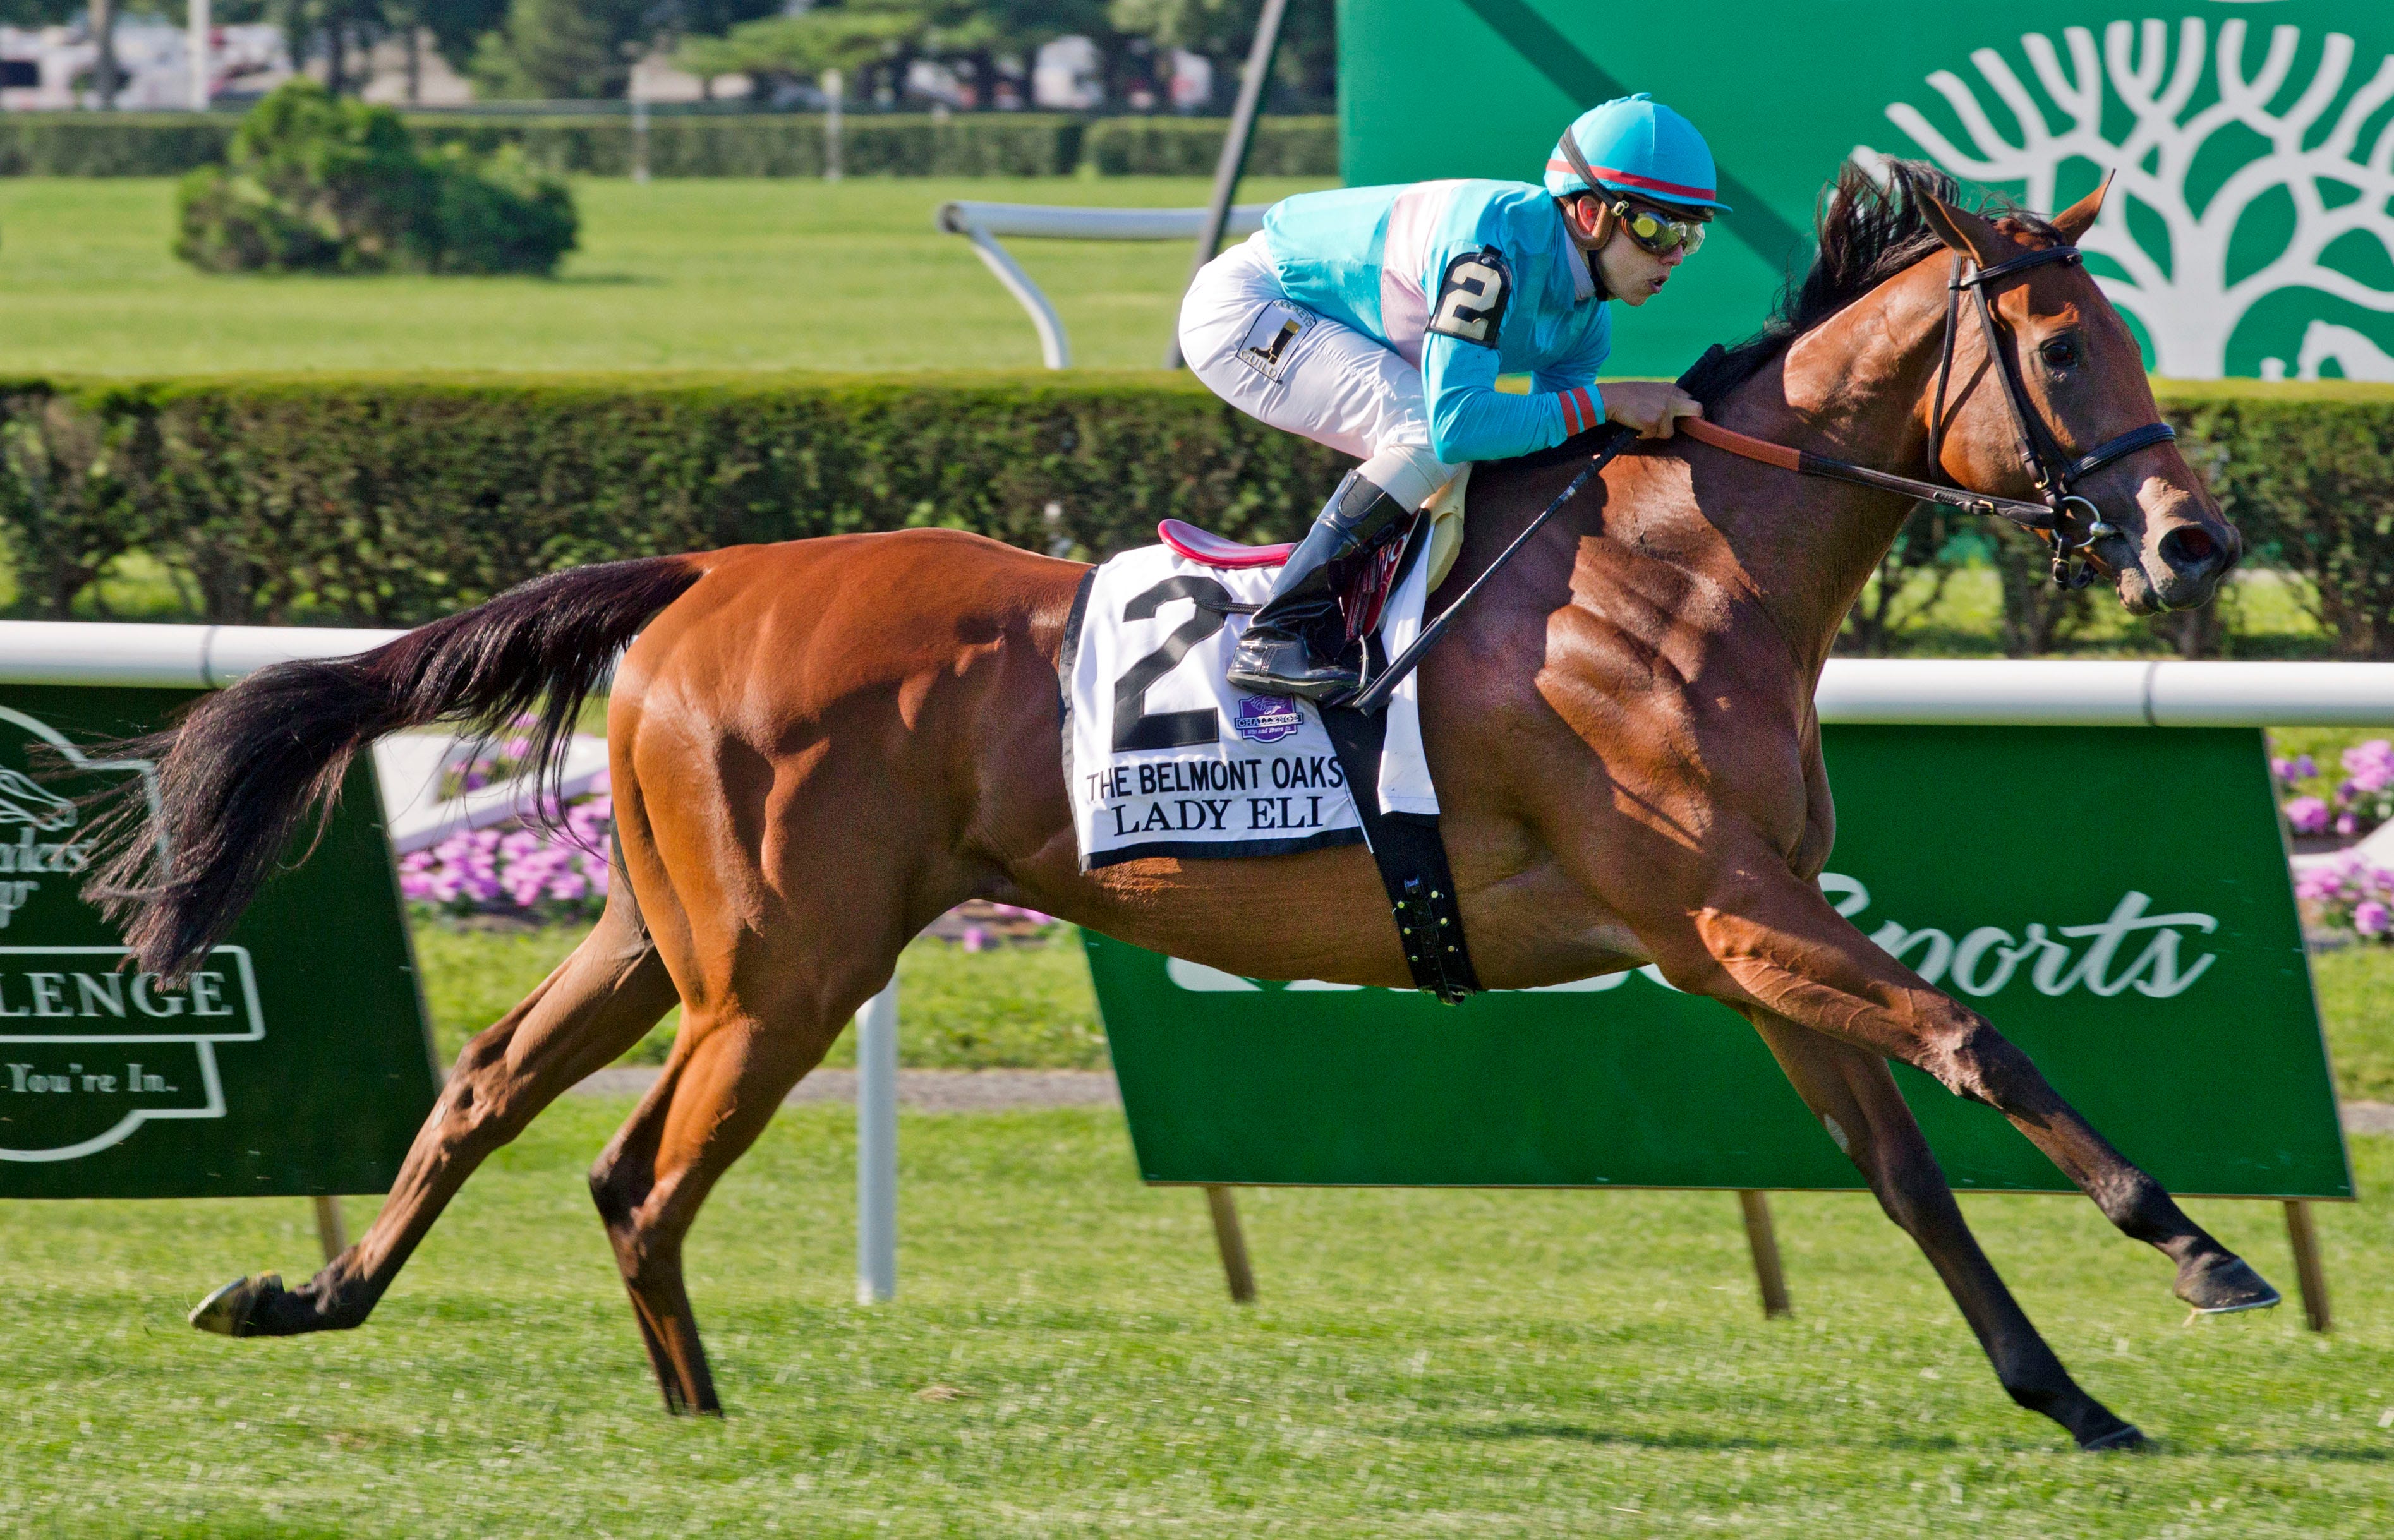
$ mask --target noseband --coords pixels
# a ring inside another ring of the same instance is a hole
[[[2074,591],[2092,581],[2090,548],[2101,539],[2121,534],[2088,500],[2072,492],[2074,483],[2131,453],[2176,438],[2174,427],[2158,420],[2105,441],[2076,460],[2068,460],[2034,412],[1987,294],[1991,287],[2050,263],[2082,264],[2079,248],[2064,243],[2038,249],[1984,268],[1957,254],[1948,287],[1947,316],[1928,433],[1928,462],[1931,477],[1942,476],[1941,452],[1946,401],[1960,324],[1962,294],[1970,294],[1993,368],[2001,381],[2015,434],[2017,450],[2044,501],[2040,503],[1972,491],[1940,481],[1905,477],[1751,437],[1695,418],[1679,419],[1676,429],[1713,447],[1803,474],[1901,492],[1926,502],[2005,519],[2045,536],[2052,551],[2052,574],[2057,583]]]

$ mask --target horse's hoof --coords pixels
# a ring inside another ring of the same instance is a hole
[[[236,1338],[258,1335],[255,1325],[261,1300],[283,1291],[280,1275],[272,1272],[233,1280],[211,1293],[189,1312],[187,1319],[197,1329]]]
[[[2111,1429],[2080,1440],[2078,1446],[2083,1452],[2095,1453],[2137,1451],[2151,1448],[2150,1441],[2135,1426],[2122,1422]]]
[[[2223,1253],[2191,1263],[2180,1272],[2174,1293],[2199,1315],[2220,1314],[2273,1307],[2282,1302],[2282,1295],[2240,1258]]]

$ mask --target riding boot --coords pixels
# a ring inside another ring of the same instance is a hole
[[[1254,693],[1325,702],[1353,692],[1360,685],[1360,673],[1333,656],[1325,660],[1314,647],[1315,639],[1336,625],[1340,612],[1333,577],[1334,565],[1363,552],[1389,525],[1410,512],[1359,472],[1349,472],[1282,568],[1269,599],[1249,623],[1227,670],[1229,683]]]

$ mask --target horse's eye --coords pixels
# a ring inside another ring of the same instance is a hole
[[[2068,368],[2075,364],[2078,359],[2077,349],[2073,341],[2066,337],[2057,337],[2044,342],[2039,350],[2040,356],[2046,364],[2057,369]]]

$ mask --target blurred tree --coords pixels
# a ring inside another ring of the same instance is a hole
[[[744,22],[719,37],[691,35],[677,58],[680,67],[705,77],[736,72],[811,84],[826,70],[837,68],[851,76],[856,98],[897,101],[904,97],[907,72],[918,58],[945,62],[969,84],[975,105],[994,105],[1003,60],[1011,59],[1026,70],[1038,48],[1055,38],[1078,33],[1118,49],[1125,41],[1109,22],[1106,0],[821,0],[804,12]]]
[[[88,0],[0,0],[0,24],[30,28],[70,23],[88,7]]]
[[[1121,32],[1149,38],[1161,47],[1183,48],[1204,57],[1215,65],[1215,89],[1218,106],[1234,92],[1261,11],[1261,0],[1111,0],[1111,20]],[[1273,72],[1280,100],[1267,107],[1322,110],[1335,102],[1336,85],[1335,0],[1290,0]]]
[[[324,62],[324,85],[335,97],[362,90],[369,75],[362,60],[375,45],[401,27],[401,0],[267,0],[261,8],[264,19],[283,27],[294,63],[305,69],[309,60],[321,55]],[[360,67],[351,70],[353,56]]]
[[[428,31],[444,59],[461,74],[469,70],[480,38],[501,28],[507,14],[507,0],[400,0],[414,21]]]
[[[471,72],[480,93],[502,98],[597,99],[624,97],[638,47],[653,34],[651,0],[510,0],[502,28],[483,34],[471,59]]]
[[[893,71],[892,92],[902,87],[904,67],[921,50],[931,24],[927,6],[913,0],[852,0],[848,5],[817,6],[800,14],[770,17],[735,25],[724,35],[688,37],[675,58],[677,66],[704,79],[743,72],[766,82],[817,82],[826,70],[838,69],[850,78],[855,97],[871,99],[875,72]]]

